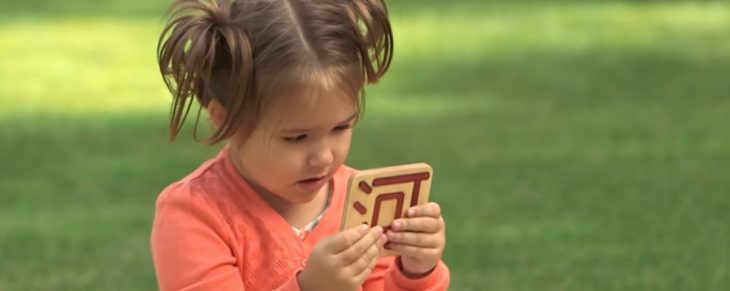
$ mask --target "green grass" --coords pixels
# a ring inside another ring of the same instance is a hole
[[[730,4],[719,2],[640,1],[633,2],[575,1],[507,1],[503,2],[465,1],[459,5],[438,1],[390,1],[396,37],[396,58],[391,72],[382,83],[369,89],[365,119],[357,129],[349,164],[362,168],[417,161],[429,161],[436,171],[432,197],[443,205],[448,227],[446,260],[452,271],[452,290],[730,290],[730,150]],[[143,1],[85,1],[0,2],[0,57],[0,263],[0,290],[150,290],[156,288],[148,244],[154,200],[162,187],[184,175],[217,150],[191,142],[189,133],[172,145],[165,140],[168,97],[155,67],[154,50],[164,4]]]

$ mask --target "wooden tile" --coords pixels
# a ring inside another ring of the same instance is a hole
[[[364,223],[373,226],[379,225],[387,230],[395,219],[405,216],[406,210],[412,206],[428,203],[433,172],[431,167],[424,163],[412,164],[367,170],[358,172],[350,178],[342,221],[342,229],[348,229]],[[383,255],[394,255],[389,250]]]

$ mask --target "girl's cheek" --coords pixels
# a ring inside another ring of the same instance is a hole
[[[343,136],[343,140],[340,141],[338,148],[338,153],[343,159],[346,158],[346,157],[349,152],[350,146],[351,144],[352,132],[351,130],[348,134],[344,135]]]

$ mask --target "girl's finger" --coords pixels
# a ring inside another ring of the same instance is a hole
[[[441,212],[440,207],[437,203],[433,202],[429,202],[429,203],[421,205],[414,206],[408,209],[406,215],[408,217],[430,217],[437,218],[441,217]]]
[[[360,239],[351,246],[338,254],[342,261],[340,261],[346,265],[349,265],[358,260],[366,254],[373,246],[378,247],[376,245],[379,241],[383,233],[383,229],[379,226],[375,226],[368,231],[366,235],[362,236]]]
[[[399,232],[404,232],[408,231],[413,232],[436,233],[443,229],[443,224],[441,219],[434,218],[430,217],[416,217],[412,218],[403,218],[397,219],[393,222],[391,226],[392,230]]]
[[[355,271],[354,274],[359,274],[362,270],[366,269],[368,265],[372,262],[370,261],[377,260],[381,252],[383,244],[384,244],[387,238],[384,234],[380,234],[377,241],[369,247],[367,251],[364,253],[356,260],[350,265]]]
[[[379,255],[383,250],[383,245],[386,239],[382,238],[378,245],[377,254],[369,259],[368,265],[364,268],[355,276],[357,281],[358,282],[362,282],[368,277],[372,270],[374,268],[378,261]]]
[[[359,226],[351,228],[337,234],[330,238],[326,242],[328,251],[331,253],[339,253],[345,251],[357,242],[367,234],[370,229],[367,225],[359,225]]]
[[[438,249],[432,248],[426,248],[408,245],[396,243],[389,243],[389,249],[396,252],[402,256],[408,257],[421,258],[429,258],[434,257],[438,255]]]
[[[432,248],[439,247],[438,237],[432,234],[423,233],[417,232],[400,232],[388,231],[387,236],[389,242],[407,245],[419,247]]]

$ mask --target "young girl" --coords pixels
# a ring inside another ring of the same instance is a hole
[[[168,186],[158,197],[151,241],[152,252],[160,290],[447,290],[450,274],[441,259],[445,243],[445,226],[436,203],[413,207],[385,233],[382,228],[362,226],[339,232],[347,181],[353,170],[343,165],[351,142],[352,128],[362,112],[362,90],[366,83],[375,83],[383,76],[391,61],[393,43],[386,7],[381,0],[178,0],[171,6],[172,16],[162,34],[158,47],[158,61],[167,85],[174,97],[171,110],[170,137],[175,139],[195,98],[206,110],[216,131],[205,141],[210,144],[226,142],[219,154],[182,179]],[[385,247],[399,253],[396,257],[378,257]]]

